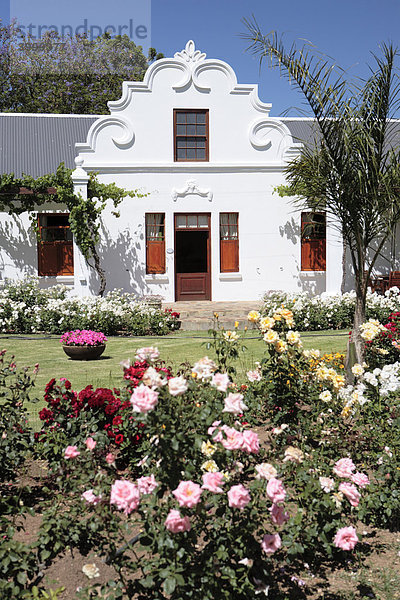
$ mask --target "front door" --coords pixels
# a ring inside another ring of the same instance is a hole
[[[210,214],[188,214],[175,214],[175,278],[176,300],[211,300],[210,247]]]

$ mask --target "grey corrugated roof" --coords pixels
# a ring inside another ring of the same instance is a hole
[[[36,177],[55,171],[60,163],[64,162],[68,168],[75,168],[75,143],[86,141],[88,131],[91,125],[98,117],[94,115],[41,115],[0,113],[0,173],[13,173],[18,177],[23,173]]]

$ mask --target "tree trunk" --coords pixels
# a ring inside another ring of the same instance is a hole
[[[342,262],[342,274],[341,289],[341,293],[343,294],[345,293],[346,275],[346,258],[347,260],[346,251],[346,244],[344,240],[343,241]]]
[[[361,272],[356,275],[356,300],[353,326],[351,335],[348,340],[346,362],[346,373],[348,382],[352,382],[354,379],[351,369],[355,363],[363,364],[364,360],[364,353],[365,343],[361,335],[361,331],[360,326],[365,322],[366,316],[366,290],[365,273]]]
[[[97,295],[101,297],[103,296],[105,291],[106,285],[106,279],[105,272],[100,265],[100,258],[97,252],[96,248],[92,248],[91,253],[95,264],[91,264],[87,259],[87,264],[98,274],[100,282],[100,286]]]

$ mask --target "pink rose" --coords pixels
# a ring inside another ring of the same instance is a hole
[[[350,458],[342,458],[336,462],[333,468],[333,472],[340,477],[347,478],[351,476],[352,471],[356,468],[353,462]]]
[[[245,452],[257,454],[259,451],[259,439],[257,433],[250,430],[245,430],[242,435],[242,448]]]
[[[221,440],[222,445],[228,450],[232,450],[241,449],[242,445],[243,439],[242,433],[233,428],[229,427],[225,425],[221,428],[225,435],[227,437],[223,437]],[[218,441],[215,436],[213,439],[216,441]]]
[[[243,401],[243,395],[239,393],[230,393],[225,399],[225,403],[224,408],[222,412],[226,412],[234,414],[241,414],[248,409],[247,405]]]
[[[339,485],[339,491],[343,493],[348,499],[351,505],[355,507],[357,507],[361,496],[355,485],[352,484],[347,482],[344,482]]]
[[[212,435],[217,427],[221,424],[221,423],[220,419],[219,421],[215,421],[211,424],[213,425],[209,427],[207,431],[208,435]]]
[[[112,464],[115,460],[115,458],[113,454],[112,453],[108,453],[105,458],[105,459],[108,464]]]
[[[230,382],[229,376],[225,373],[224,374],[220,373],[215,373],[217,374],[214,374],[211,380],[211,386],[215,387],[218,391],[226,392],[228,386]]]
[[[144,495],[152,493],[159,485],[159,484],[155,479],[154,475],[152,473],[152,475],[139,478],[136,482],[140,493]]]
[[[357,472],[351,475],[351,481],[356,484],[360,488],[364,489],[366,486],[370,484],[369,478],[366,474],[359,472]]]
[[[221,487],[218,487],[225,483],[223,473],[219,472],[208,472],[202,475],[203,483],[202,488],[210,491],[214,493],[222,493],[223,491]]]
[[[134,510],[136,510],[139,505],[139,501],[140,495],[138,486],[126,480],[116,480],[111,488],[111,495],[110,504],[115,504],[119,510],[123,510],[126,515],[130,514]]]
[[[85,442],[86,446],[88,450],[92,450],[95,448],[97,443],[92,437],[88,437]]]
[[[142,384],[135,388],[133,393],[130,399],[134,412],[141,412],[146,413],[155,408],[157,404],[158,400],[158,394],[159,393]]]
[[[262,540],[261,545],[263,551],[268,554],[271,554],[278,550],[281,546],[282,545],[281,540],[279,534],[265,534]]]
[[[274,503],[269,509],[269,510],[271,514],[271,519],[274,524],[280,526],[284,525],[289,519],[289,515],[282,505],[279,505]]]
[[[250,502],[250,495],[248,490],[241,484],[231,487],[227,494],[228,498],[229,506],[233,508],[237,508],[242,509]]]
[[[177,510],[171,509],[165,521],[165,525],[167,529],[173,533],[177,533],[187,531],[189,531],[191,527],[190,521],[188,516],[181,517],[180,512]]]
[[[189,480],[190,481],[181,481],[176,489],[172,492],[178,501],[179,505],[183,507],[188,507],[190,508],[194,506],[199,502],[202,491],[199,485]]]
[[[96,496],[93,491],[92,489],[85,491],[82,495],[82,499],[83,499],[88,503],[96,505],[97,504],[101,501],[102,496],[100,495]]]
[[[67,446],[66,450],[65,448],[64,456],[67,460],[68,459],[74,458],[80,455],[80,453],[77,449],[77,446]]]
[[[261,373],[257,370],[251,370],[246,373],[247,377],[250,382],[260,381],[261,379]]]
[[[159,358],[159,353],[158,348],[154,347],[142,347],[144,348],[139,348],[136,352],[136,359],[139,361],[153,361]]]
[[[267,495],[272,502],[275,503],[283,502],[286,497],[286,492],[283,485],[282,481],[275,478],[271,478],[268,482],[266,490]]]
[[[186,379],[182,376],[178,376],[180,377],[175,377],[168,380],[168,384],[169,392],[172,396],[175,396],[182,395],[187,391],[188,387]]]
[[[356,530],[351,526],[345,527],[338,530],[334,539],[334,545],[339,548],[343,550],[352,550],[359,541],[356,532]]]

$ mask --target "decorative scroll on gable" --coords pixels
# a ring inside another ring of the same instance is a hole
[[[188,180],[185,187],[180,189],[174,188],[172,189],[172,193],[171,195],[174,202],[178,201],[178,197],[184,197],[188,195],[197,195],[206,198],[210,203],[213,198],[213,194],[211,190],[203,189],[199,188],[195,180]]]

